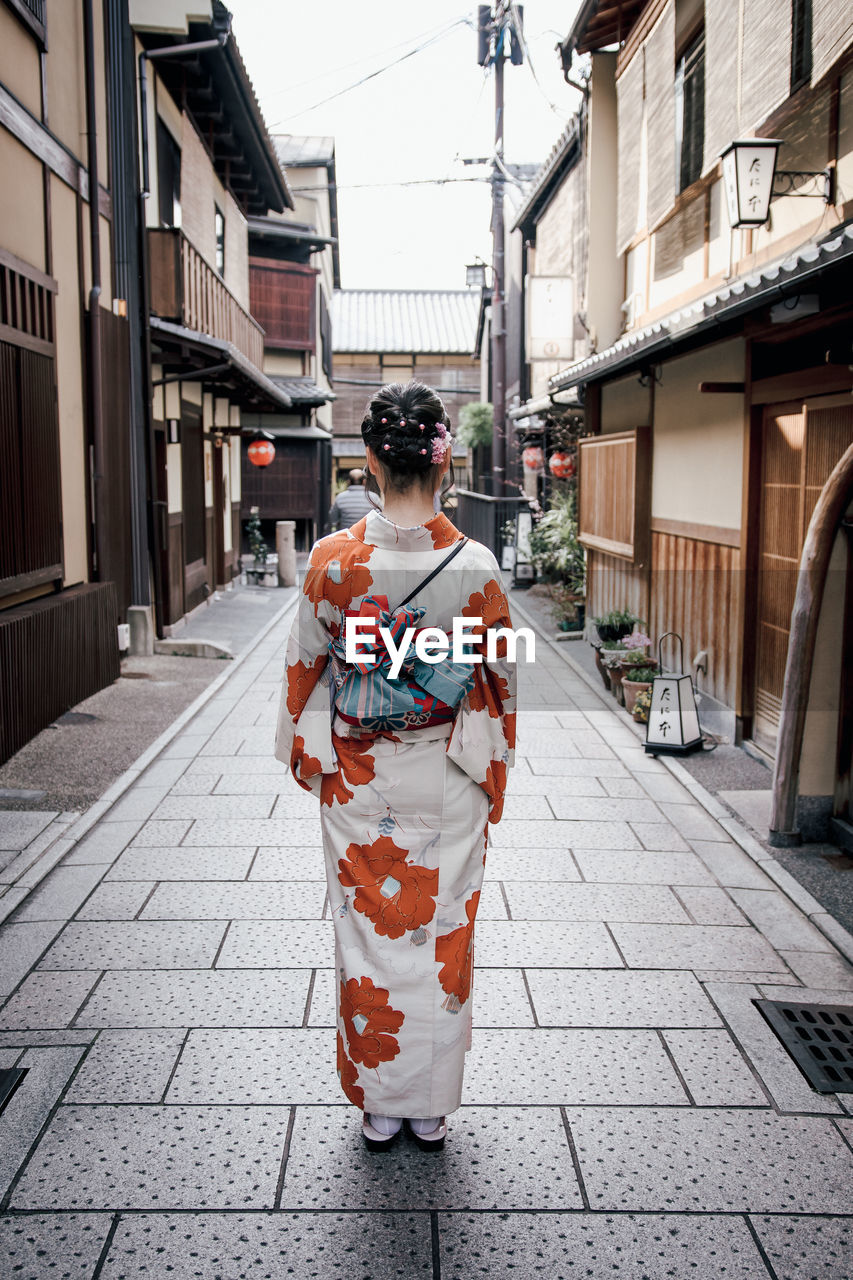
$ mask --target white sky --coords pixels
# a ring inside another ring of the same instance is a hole
[[[271,132],[335,136],[343,287],[347,288],[464,288],[466,262],[491,258],[490,189],[486,181],[412,186],[391,185],[426,178],[487,176],[487,169],[463,168],[461,158],[491,156],[494,132],[494,76],[476,64],[475,3],[440,0],[421,5],[404,0],[302,0],[231,0],[235,35]],[[538,88],[528,66],[505,65],[505,159],[510,162],[541,164],[577,107],[580,96],[564,82],[555,43],[568,34],[579,0],[528,0],[524,7],[525,34],[542,89]],[[472,25],[456,25],[428,48],[322,107],[315,104],[445,30],[457,19],[469,19]],[[508,186],[507,217],[520,197]]]

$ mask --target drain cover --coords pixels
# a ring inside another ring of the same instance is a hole
[[[817,1091],[853,1093],[853,1007],[834,1005],[811,1005],[783,1001],[755,1000],[755,1004],[810,1083]]]
[[[1,1112],[27,1073],[27,1068],[8,1068],[0,1071],[0,1110]]]
[[[75,711],[69,711],[57,717],[56,723],[66,725],[75,725],[89,723],[98,719],[94,714]]]

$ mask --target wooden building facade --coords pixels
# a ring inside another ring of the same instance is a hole
[[[778,751],[791,620],[809,518],[836,465],[853,442],[849,355],[853,341],[853,27],[829,0],[796,1],[782,20],[772,0],[745,0],[741,14],[724,0],[658,0],[634,4],[617,31],[614,10],[589,0],[561,48],[564,60],[621,42],[616,62],[617,159],[616,252],[621,263],[624,333],[616,341],[563,368],[548,381],[550,394],[580,389],[594,439],[580,445],[581,535],[588,552],[588,616],[630,607],[646,620],[653,638],[671,629],[684,636],[685,654],[700,688],[704,723],[774,759]],[[850,822],[850,747],[853,718],[845,622],[853,605],[848,537],[838,527],[822,606],[799,771],[798,832],[812,838],[826,836],[831,816]],[[733,139],[751,136],[780,138],[777,179],[768,221],[752,230],[730,228],[719,155]]]

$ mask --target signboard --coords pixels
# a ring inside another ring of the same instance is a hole
[[[528,276],[525,283],[526,295],[526,360],[571,360],[574,353],[574,296],[572,278],[565,276]]]

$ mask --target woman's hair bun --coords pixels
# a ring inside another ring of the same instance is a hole
[[[426,475],[432,467],[439,464],[450,445],[450,422],[442,400],[433,389],[417,381],[411,381],[407,384],[393,383],[382,387],[370,401],[361,425],[361,432],[365,444],[370,445],[389,472],[402,476]]]

